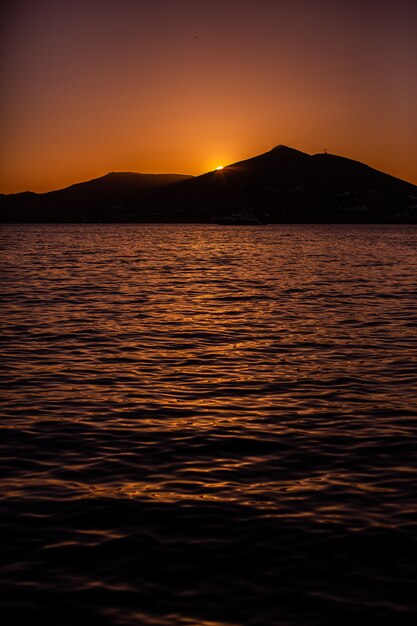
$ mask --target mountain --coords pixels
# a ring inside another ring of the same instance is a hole
[[[17,194],[0,197],[2,221],[70,221],[145,222],[294,223],[417,223],[417,187],[411,184],[374,169],[360,162],[330,154],[311,155],[280,145],[265,153],[196,177],[166,176],[120,173],[109,174],[101,178],[47,194]]]
[[[310,155],[288,147],[280,145],[268,152],[249,159],[232,164],[219,171],[210,172],[180,184],[171,194],[171,207],[183,207],[178,216],[180,222],[195,211],[196,203],[198,203],[200,221],[244,220],[277,223],[391,223],[417,223],[417,186],[378,171],[360,162],[330,154],[320,154]]]
[[[66,188],[40,194],[28,192],[4,195],[0,195],[0,209],[1,221],[6,222],[108,222],[120,221],[119,217],[127,219],[132,211],[135,218],[139,203],[146,203],[147,199],[158,190],[166,186],[172,187],[179,182],[190,179],[190,176],[173,174],[145,174],[126,172],[111,172],[99,178],[72,185]]]

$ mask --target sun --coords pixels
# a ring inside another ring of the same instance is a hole
[[[223,168],[225,167],[220,165],[216,167],[217,172],[219,170],[225,169]]]

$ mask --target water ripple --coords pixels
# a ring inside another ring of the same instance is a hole
[[[417,229],[413,226],[319,226],[223,227],[199,225],[9,225],[0,232],[2,263],[2,389],[0,523],[4,549],[1,568],[2,614],[11,621],[39,618],[46,625],[200,625],[205,626],[351,624],[355,620],[378,623],[385,618],[396,624],[414,623],[416,609],[415,588],[417,553],[416,443],[417,369]]]

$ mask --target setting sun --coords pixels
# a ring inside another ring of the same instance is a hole
[[[217,165],[216,170],[220,170],[224,169],[224,166],[220,166],[222,165],[218,166]]]

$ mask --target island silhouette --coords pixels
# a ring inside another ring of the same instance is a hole
[[[195,177],[175,174],[144,174],[128,172],[113,172],[99,178],[46,193],[27,192],[0,195],[0,220],[4,223],[156,223],[160,222],[177,223],[259,224],[268,223],[417,223],[417,186],[377,170],[363,163],[327,152],[311,155],[283,145],[279,145],[267,152],[256,156]]]

